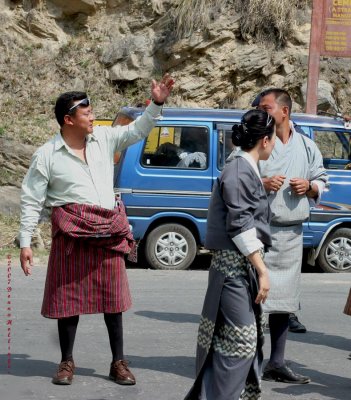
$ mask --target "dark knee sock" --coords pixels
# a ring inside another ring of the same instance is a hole
[[[112,352],[112,361],[122,360],[124,358],[123,349],[123,332],[122,317],[122,313],[105,313],[104,318],[108,332],[111,350]]]
[[[269,364],[276,368],[281,367],[284,363],[284,356],[287,337],[289,320],[289,314],[285,313],[286,314],[280,313],[282,314],[269,314],[269,324],[271,343],[271,352]]]
[[[61,362],[64,361],[73,360],[73,349],[74,343],[77,327],[79,320],[79,315],[66,318],[58,319],[58,327],[59,339],[62,356]]]

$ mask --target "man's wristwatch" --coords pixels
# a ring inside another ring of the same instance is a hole
[[[164,102],[160,103],[161,102],[157,102],[153,99],[152,98],[153,103],[158,106],[160,106],[164,105]]]

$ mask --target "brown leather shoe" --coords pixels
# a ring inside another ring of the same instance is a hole
[[[75,365],[73,360],[71,361],[64,361],[60,363],[57,371],[52,380],[52,383],[59,385],[71,385],[72,383],[73,378],[75,369]]]
[[[134,385],[136,382],[134,375],[131,372],[128,367],[128,362],[125,360],[119,360],[111,363],[109,378],[117,383],[121,385]]]

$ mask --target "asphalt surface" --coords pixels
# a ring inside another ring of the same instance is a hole
[[[70,386],[56,386],[51,383],[51,377],[55,372],[60,356],[57,334],[56,321],[42,318],[40,312],[46,269],[43,264],[34,266],[33,276],[24,277],[16,259],[11,261],[10,293],[11,315],[7,317],[8,285],[8,262],[4,258],[0,262],[0,400],[46,400],[50,399],[91,400],[125,399],[132,400],[182,400],[194,379],[195,347],[197,328],[207,282],[207,271],[199,268],[188,271],[157,271],[145,269],[129,268],[128,272],[133,298],[133,308],[124,315],[125,353],[138,384],[131,387],[120,386],[107,379],[110,360],[110,353],[107,334],[102,315],[89,315],[81,316],[75,344],[74,356],[77,367],[74,383]],[[280,383],[263,382],[263,400],[324,400],[328,399],[351,400],[351,362],[348,358],[351,351],[351,317],[345,316],[342,312],[351,283],[351,274],[327,274],[314,272],[303,274],[302,310],[299,314],[300,320],[307,326],[308,332],[304,334],[289,334],[286,357],[298,372],[311,376],[312,382],[307,385],[295,385]],[[13,320],[10,329],[10,367],[8,363],[8,320]],[[269,334],[266,335],[265,356],[269,356]],[[207,266],[204,258],[203,266]]]

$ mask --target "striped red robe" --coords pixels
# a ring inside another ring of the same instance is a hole
[[[122,203],[112,211],[98,206],[83,204],[68,204],[64,206],[52,208],[52,243],[48,266],[41,314],[48,318],[63,318],[81,314],[102,313],[117,313],[125,311],[131,307],[131,298],[125,266],[124,255],[130,253],[134,248],[135,243],[129,227],[123,204]]]

